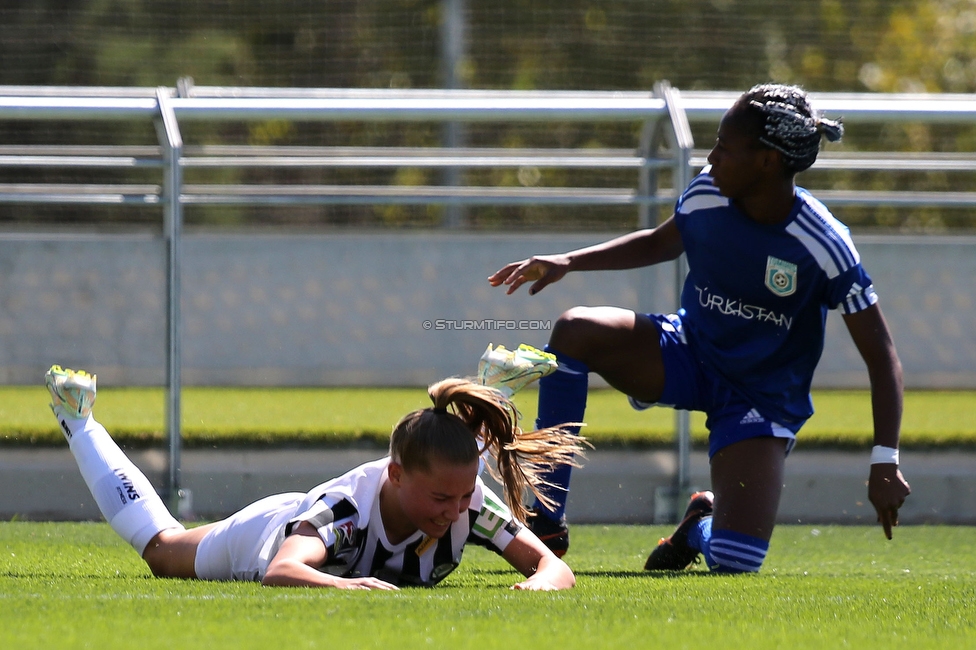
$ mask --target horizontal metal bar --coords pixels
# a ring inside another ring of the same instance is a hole
[[[653,196],[638,196],[633,190],[596,188],[517,188],[495,187],[381,186],[282,185],[249,186],[229,185],[185,185],[181,201],[186,205],[235,205],[380,204],[422,205],[429,204],[496,205],[607,205],[671,204],[675,198],[673,193],[668,192]]]
[[[818,170],[876,171],[933,172],[976,172],[976,154],[949,154],[902,152],[849,152],[836,152],[832,153],[822,152],[811,169]],[[691,165],[699,169],[707,165],[706,152],[697,150],[691,159]]]
[[[434,167],[509,167],[532,166],[574,168],[664,168],[674,163],[670,158],[651,158],[638,156],[634,149],[596,149],[468,147],[312,147],[205,145],[196,147],[186,147],[183,166],[190,167],[249,166],[328,166],[384,167],[405,166]]]
[[[185,96],[192,98],[239,98],[262,99],[292,98],[303,99],[380,99],[384,98],[405,99],[441,99],[448,98],[489,101],[499,98],[520,99],[570,100],[581,98],[599,98],[603,99],[651,97],[652,93],[648,91],[566,90],[500,90],[496,89],[380,88],[331,88],[327,87],[305,88],[211,86],[193,85]],[[0,86],[0,94],[7,87]]]
[[[354,185],[186,185],[179,200],[186,205],[280,205],[377,204],[549,205],[671,205],[677,196],[673,190],[666,190],[654,196],[642,196],[631,190],[623,188],[384,186]],[[50,203],[54,204],[117,203],[156,205],[163,203],[160,186],[154,185],[70,184],[0,184],[0,203]],[[858,206],[976,208],[976,192],[942,192],[866,191],[814,189],[814,194],[826,204],[836,206]]]
[[[971,94],[883,93],[810,93],[810,101],[816,109],[830,117],[840,117],[848,123],[893,122],[964,123],[976,121],[976,102]],[[741,92],[715,91],[680,91],[681,103],[690,121],[706,121],[717,122],[741,95]]]
[[[670,159],[640,157],[631,149],[536,149],[487,147],[483,148],[387,147],[310,147],[226,145],[186,146],[181,163],[184,167],[240,167],[263,166],[294,167],[383,167],[406,166],[431,167],[508,167],[531,166],[577,168],[664,168],[674,163]],[[101,146],[0,145],[0,166],[45,166],[54,165],[100,167],[157,167],[162,165],[159,147]]]
[[[136,98],[156,98],[157,87],[102,86],[42,86],[20,85],[0,85],[0,95],[7,96],[41,97],[83,98],[102,97],[117,98],[121,97]]]
[[[636,156],[552,155],[480,155],[470,152],[459,155],[450,155],[450,149],[436,155],[401,155],[394,149],[388,149],[389,155],[289,155],[263,156],[259,155],[185,156],[179,160],[182,167],[189,168],[266,167],[279,168],[384,168],[407,167],[444,168],[507,168],[530,167],[594,169],[633,169],[648,168],[665,169],[674,165],[670,159],[641,158]],[[914,157],[909,153],[906,158],[856,157],[836,157],[822,155],[813,166],[813,170],[936,172],[976,172],[976,156],[948,158]],[[0,167],[73,167],[96,168],[159,168],[164,164],[160,158],[146,157],[94,155],[90,156],[59,155],[7,155],[0,153]],[[701,169],[708,163],[703,155],[691,157],[691,166]]]
[[[180,164],[185,167],[399,167],[404,166],[427,167],[516,167],[529,166],[559,168],[665,168],[673,164],[672,159],[639,157],[632,149],[539,149],[399,147],[314,147],[205,145],[187,148]],[[103,146],[82,146],[64,147],[48,146],[0,145],[0,166],[133,167],[159,167],[163,164],[159,147]]]
[[[142,194],[158,194],[161,186],[154,184],[94,184],[72,183],[9,183],[0,185],[0,191],[7,193],[68,193],[81,195],[86,194],[116,193],[137,195]]]
[[[491,102],[499,99],[516,100],[524,98],[548,101],[562,101],[578,99],[592,99],[629,101],[649,95],[640,91],[519,91],[464,89],[453,90],[433,89],[335,89],[326,88],[297,89],[193,86],[189,98],[296,99],[338,99],[395,100],[463,99],[473,101]],[[847,120],[856,122],[897,120],[950,122],[973,121],[976,117],[976,102],[971,94],[885,93],[810,93],[815,108],[824,112],[841,114]],[[682,107],[692,121],[718,121],[742,93],[735,91],[699,91],[678,89]]]
[[[420,167],[441,168],[445,167],[476,168],[519,167],[637,169],[642,167],[663,168],[673,165],[673,161],[641,158],[635,156],[627,158],[582,156],[433,156],[429,157],[413,156],[399,156],[395,155],[385,156],[318,157],[314,156],[228,156],[224,157],[186,156],[181,159],[181,166],[189,168],[249,167],[327,167],[334,168],[357,167]]]
[[[202,156],[276,156],[287,155],[316,157],[377,156],[395,155],[405,157],[472,156],[482,155],[493,156],[505,156],[514,155],[526,157],[572,156],[583,157],[615,157],[638,156],[634,148],[577,148],[473,147],[411,147],[389,146],[323,146],[259,145],[208,145],[188,145],[184,147],[185,155]],[[6,153],[1,145],[0,153]]]
[[[162,203],[160,196],[160,187],[156,185],[73,184],[0,184],[0,203],[37,204],[131,204],[158,205]]]
[[[924,207],[967,208],[976,207],[976,192],[936,192],[920,191],[916,192],[906,191],[855,191],[819,189],[812,190],[815,196],[825,204],[833,206],[862,206],[885,207]]]
[[[664,193],[654,197],[638,197],[632,190],[597,188],[533,188],[475,187],[288,185],[185,185],[180,200],[184,205],[226,205],[389,204],[544,205],[634,205],[642,203],[660,204],[674,202],[673,193]],[[162,204],[161,187],[153,185],[37,184],[0,184],[0,203],[98,204],[103,203]]]
[[[10,194],[0,191],[0,204],[43,204],[66,205],[87,205],[122,204],[158,206],[162,203],[158,196],[154,195],[137,196],[122,194],[86,194],[82,195],[68,194],[30,194],[22,193]]]
[[[976,158],[965,160],[914,159],[894,160],[888,160],[864,158],[860,159],[846,159],[825,158],[817,160],[812,169],[819,170],[874,171],[936,172],[976,172]]]
[[[643,167],[664,168],[670,164],[660,161],[635,158],[627,159],[571,158],[512,157],[490,158],[437,157],[429,158],[371,157],[347,158],[325,157],[249,157],[182,157],[178,163],[185,168],[231,168],[258,167],[281,168],[387,168],[413,167],[436,168],[517,168],[524,167],[567,168],[634,169]],[[158,159],[141,159],[125,157],[102,157],[0,156],[0,167],[149,168],[160,168],[164,163]]]
[[[649,96],[604,98],[598,97],[559,98],[499,97],[490,99],[474,98],[278,98],[174,98],[171,103],[178,118],[190,120],[263,120],[389,122],[447,121],[468,122],[557,121],[630,121],[659,119],[665,115],[663,101]]]
[[[325,156],[293,155],[184,156],[180,161],[181,166],[188,168],[263,167],[285,168],[422,167],[438,168],[449,167],[469,168],[520,167],[616,169],[663,168],[674,166],[670,159],[581,155],[478,155],[471,152],[452,156],[449,149],[438,155],[399,155],[395,149],[389,149],[389,155],[356,156],[329,155]],[[820,156],[814,166],[814,170],[879,171],[932,172],[976,172],[976,156],[951,158],[910,157],[905,158],[853,157]],[[160,168],[163,164],[161,158],[99,155],[84,156],[68,155],[7,155],[0,153],[0,167]],[[708,163],[705,157],[698,155],[691,158],[692,166],[700,168]]]
[[[151,119],[156,110],[156,98],[126,97],[52,97],[44,96],[32,97],[0,95],[0,119],[37,120],[120,120]]]
[[[22,155],[18,156],[0,155],[0,167],[74,167],[97,168],[101,167],[112,168],[157,168],[162,166],[162,161],[157,158],[140,158],[121,156],[68,156]]]
[[[117,156],[143,158],[161,158],[161,150],[159,146],[109,145],[0,145],[0,155],[16,156],[21,155],[74,156]]]
[[[976,172],[976,153],[960,152],[856,152],[835,151],[831,152],[821,152],[813,168],[832,170],[897,171],[941,171]]]
[[[193,88],[190,97],[173,97],[172,104],[178,118],[200,120],[251,120],[278,119],[324,121],[389,121],[393,122],[444,121],[491,122],[553,120],[598,122],[659,119],[667,114],[663,100],[643,92],[588,92],[417,90],[411,92],[386,89],[279,89],[203,89]],[[0,86],[0,119],[137,119],[156,112],[155,88],[126,89]],[[898,122],[959,123],[976,121],[976,102],[970,94],[811,93],[813,105],[828,115],[843,117],[847,122]],[[741,94],[734,92],[680,91],[681,103],[690,121],[717,121]]]

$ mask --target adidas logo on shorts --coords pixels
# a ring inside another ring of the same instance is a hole
[[[766,421],[765,420],[762,415],[755,409],[751,409],[740,421],[740,425],[761,423]]]

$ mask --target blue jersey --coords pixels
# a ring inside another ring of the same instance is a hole
[[[689,185],[676,204],[675,219],[687,255],[689,270],[681,297],[686,335],[709,370],[720,376],[770,420],[789,426],[801,423],[814,413],[809,394],[814,370],[822,354],[827,310],[838,308],[845,314],[856,313],[878,301],[846,227],[806,190],[798,187],[792,212],[784,222],[773,225],[757,223],[745,215],[717,190],[706,170]]]

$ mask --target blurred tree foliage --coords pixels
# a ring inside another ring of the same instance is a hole
[[[768,80],[801,84],[811,91],[972,93],[976,88],[976,2],[969,0],[638,0],[466,0],[467,52],[457,71],[467,88],[534,90],[649,90],[657,80],[667,79],[678,89],[742,90]],[[5,0],[0,9],[0,85],[173,86],[181,76],[207,86],[434,88],[442,85],[440,51],[442,0]],[[440,124],[418,125],[409,129],[377,124],[296,124],[275,121],[256,124],[185,124],[186,143],[432,146],[443,137]],[[376,207],[372,208],[188,209],[190,223],[294,222],[302,224],[424,226],[439,223],[439,208]],[[554,124],[541,129],[536,125],[471,125],[463,135],[472,143],[496,146],[634,147],[640,125]],[[149,124],[0,123],[0,141],[7,144],[155,144],[155,136]],[[634,225],[632,209],[484,209],[469,212],[472,227],[624,229]],[[841,148],[901,151],[973,151],[976,130],[900,123],[850,131]],[[186,182],[438,183],[437,173],[422,169],[356,172],[269,170],[188,171]],[[936,231],[972,226],[969,217],[951,211],[862,209],[841,215],[854,225]],[[813,172],[819,187],[910,187],[921,190],[965,190],[972,182],[960,174],[868,175]],[[632,175],[596,170],[583,177],[550,170],[528,175],[512,170],[468,174],[464,180],[471,183],[616,186],[633,184]],[[18,206],[1,210],[0,220],[158,220],[158,215],[116,208],[108,218],[104,209]],[[40,182],[86,179],[85,171],[5,169],[1,180]],[[695,135],[700,147],[708,147],[712,136],[708,130]],[[99,183],[122,179],[102,171]]]

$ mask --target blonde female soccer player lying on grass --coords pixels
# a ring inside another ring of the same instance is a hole
[[[527,512],[520,499],[526,486],[536,492],[537,472],[556,463],[570,462],[579,445],[578,438],[555,428],[525,433],[518,427],[515,406],[498,389],[461,379],[444,379],[428,388],[434,406],[407,414],[392,431],[389,457],[365,464],[306,493],[285,493],[264,498],[222,521],[187,530],[171,516],[145,476],[129,460],[91,414],[96,392],[96,376],[55,366],[45,374],[53,410],[94,499],[110,526],[139,553],[156,576],[200,579],[261,581],[265,585],[315,586],[360,589],[393,589],[405,585],[434,586],[458,566],[465,543],[479,544],[500,554],[528,579],[513,586],[519,590],[556,590],[575,586],[573,572],[521,523]],[[554,368],[550,361],[520,358],[507,351],[505,388],[519,387],[539,376],[537,367]],[[496,460],[508,505],[503,504],[480,479],[480,438]]]

